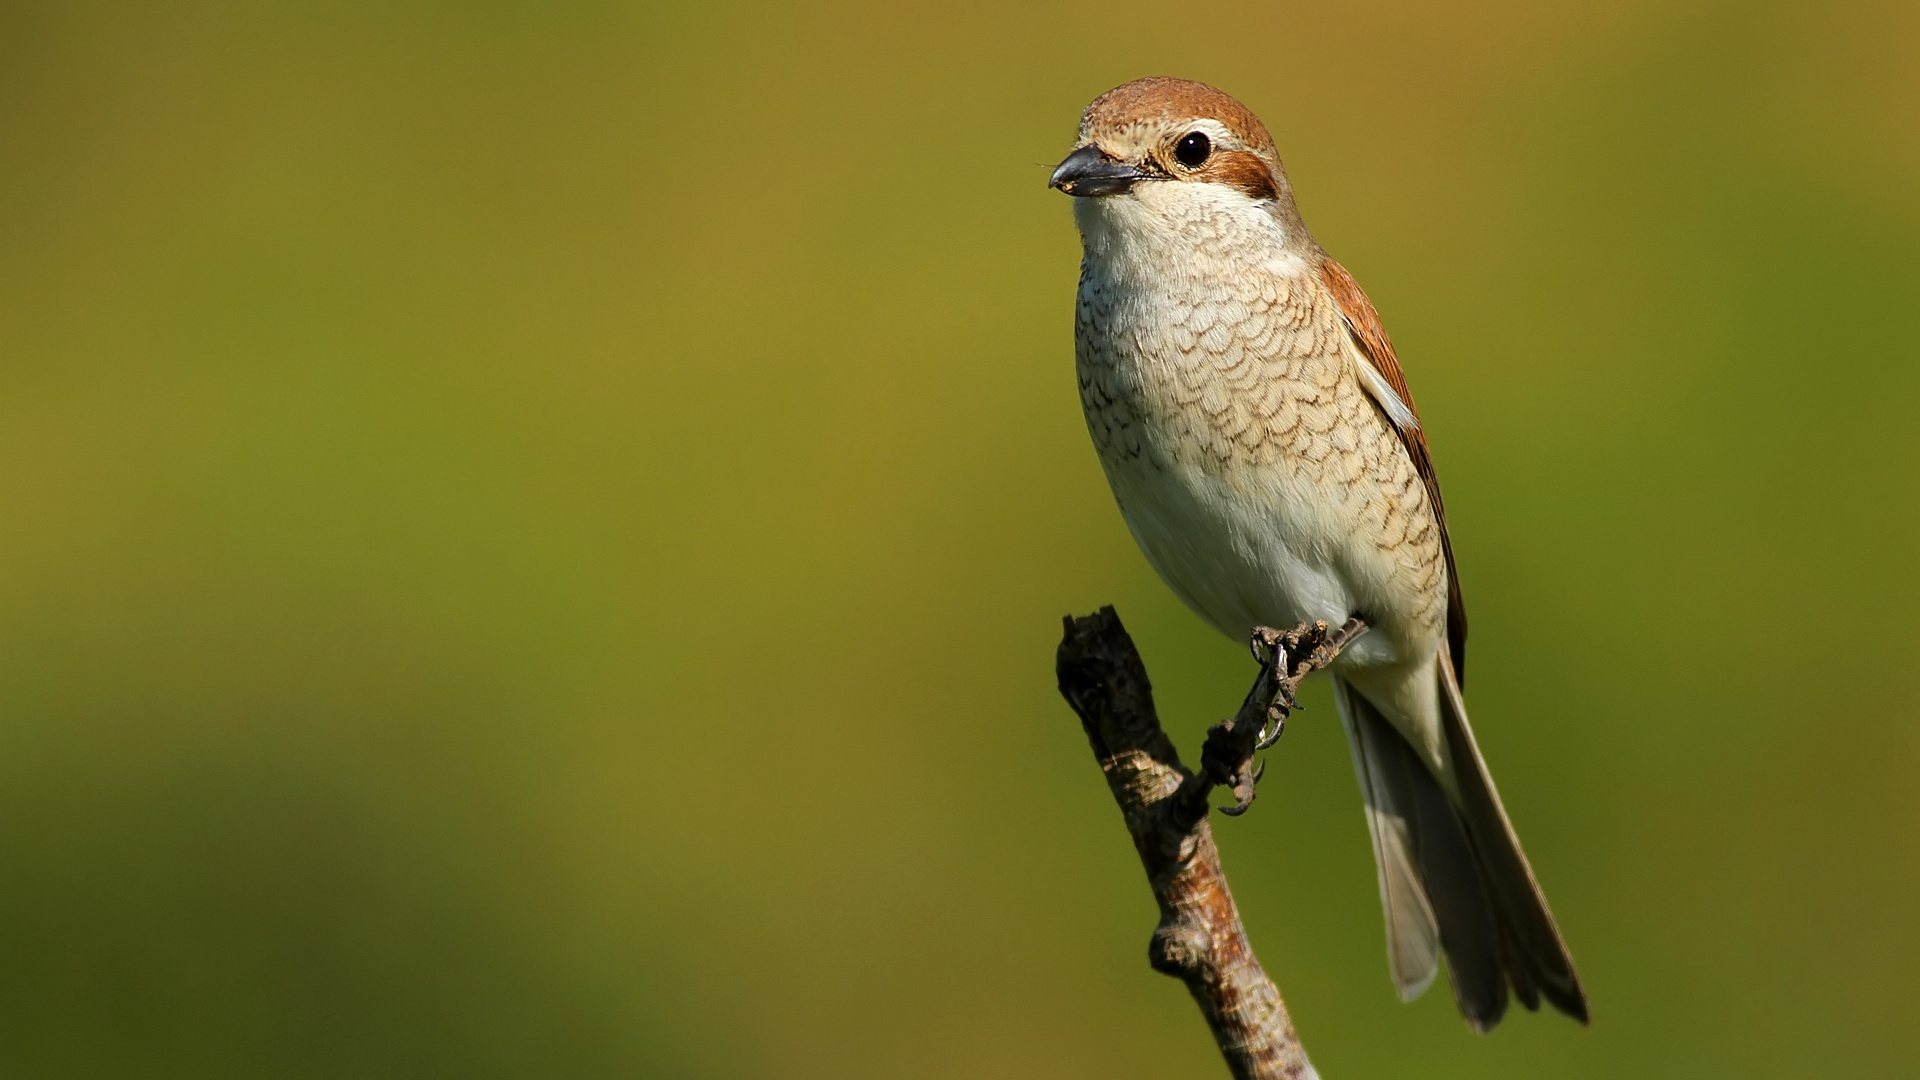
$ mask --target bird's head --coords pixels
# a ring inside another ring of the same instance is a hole
[[[1156,76],[1127,83],[1097,97],[1084,112],[1075,147],[1052,173],[1049,186],[1076,197],[1076,213],[1085,232],[1103,218],[1186,220],[1196,215],[1219,215],[1285,226],[1297,220],[1287,179],[1269,133],[1259,119],[1235,98],[1204,83]]]

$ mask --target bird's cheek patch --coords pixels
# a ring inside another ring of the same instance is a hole
[[[1271,166],[1255,153],[1243,150],[1229,151],[1217,151],[1199,174],[1205,179],[1227,185],[1254,199],[1273,200],[1278,198],[1279,192]]]

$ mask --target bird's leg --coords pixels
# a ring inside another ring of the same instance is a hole
[[[1302,627],[1286,633],[1267,627],[1256,627],[1250,635],[1249,648],[1260,668],[1237,714],[1210,728],[1202,755],[1202,767],[1211,783],[1232,788],[1236,802],[1222,811],[1230,815],[1243,814],[1252,801],[1263,767],[1255,765],[1254,752],[1277,737],[1278,729],[1284,729],[1285,711],[1278,707],[1281,684],[1288,673],[1291,644],[1296,644]],[[1266,729],[1270,725],[1277,729],[1270,735]]]
[[[1232,788],[1235,804],[1221,810],[1236,817],[1250,806],[1264,765],[1255,766],[1254,754],[1272,747],[1283,733],[1289,713],[1300,706],[1297,701],[1297,686],[1308,675],[1331,664],[1345,645],[1367,628],[1363,619],[1351,618],[1336,632],[1324,621],[1304,622],[1285,633],[1264,626],[1253,629],[1249,647],[1261,668],[1237,715],[1211,727],[1201,756],[1204,775],[1209,783]]]
[[[1253,630],[1252,641],[1256,659],[1262,665],[1254,686],[1242,708],[1242,715],[1246,715],[1250,707],[1258,705],[1262,721],[1255,735],[1255,750],[1264,751],[1274,745],[1284,731],[1288,711],[1295,705],[1286,674],[1291,670],[1290,655],[1299,644],[1300,628],[1283,635],[1265,626]]]

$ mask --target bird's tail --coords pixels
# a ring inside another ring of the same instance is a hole
[[[1336,698],[1354,757],[1374,846],[1387,931],[1390,968],[1403,1000],[1422,994],[1435,976],[1439,952],[1445,952],[1456,1002],[1471,1029],[1488,1032],[1504,1016],[1511,990],[1530,1011],[1543,999],[1585,1024],[1588,1006],[1570,957],[1475,744],[1452,668],[1443,654],[1437,667],[1443,727],[1460,794],[1457,804],[1380,710],[1336,675]]]

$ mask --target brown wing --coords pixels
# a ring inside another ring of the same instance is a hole
[[[1417,411],[1391,343],[1375,309],[1353,277],[1330,257],[1321,264],[1320,277],[1341,309],[1347,328],[1358,347],[1416,418],[1415,425],[1394,425],[1425,487],[1440,529],[1449,582],[1448,615],[1449,648],[1457,678],[1464,687],[1467,623],[1456,564],[1447,526],[1439,483],[1421,426],[1417,423]]]

